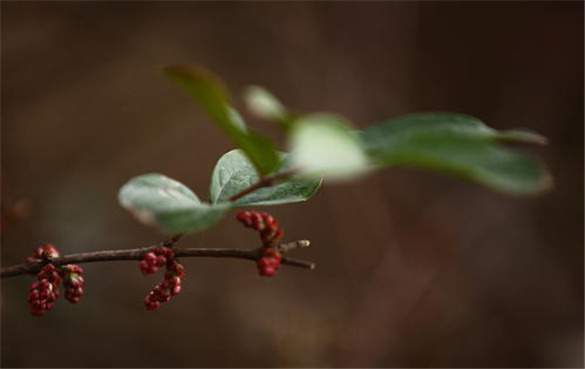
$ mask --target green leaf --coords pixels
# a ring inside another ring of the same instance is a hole
[[[390,145],[397,139],[402,139],[406,135],[410,135],[422,133],[431,133],[441,135],[456,135],[462,137],[474,138],[497,141],[498,140],[523,143],[546,144],[546,138],[538,134],[528,130],[524,130],[498,131],[488,126],[480,120],[474,117],[462,114],[438,112],[436,113],[420,113],[399,117],[377,125],[366,128],[367,143],[368,147],[379,145],[384,146]]]
[[[248,86],[243,93],[244,101],[249,112],[258,119],[274,122],[288,128],[292,122],[292,117],[287,110],[277,98],[272,95],[269,91],[262,87],[258,86]]]
[[[487,126],[478,119],[464,115],[443,113],[410,115],[366,128],[360,135],[369,155],[376,164],[384,166],[409,166],[441,172],[478,183],[498,191],[516,195],[530,194],[540,192],[550,187],[552,183],[551,177],[539,159],[524,153],[504,147],[497,141],[511,141],[529,143],[543,143],[545,139],[534,133],[522,130],[499,132]]]
[[[120,190],[118,195],[119,203],[128,210],[141,222],[147,225],[153,226],[168,234],[181,234],[201,231],[210,227],[220,220],[228,209],[225,205],[213,205],[202,203],[192,191],[182,184],[161,174],[146,174],[134,178],[127,182]]]
[[[273,142],[267,137],[259,133],[247,129],[242,118],[231,105],[229,96],[222,81],[211,72],[199,66],[183,64],[174,64],[163,67],[163,71],[167,78],[186,91],[203,109],[233,142],[244,151],[260,174],[264,175],[273,172],[278,166],[278,156]]]
[[[529,130],[523,129],[518,129],[516,130],[512,130],[501,132],[496,132],[496,138],[501,141],[508,141],[512,142],[532,144],[545,145],[548,141],[546,137],[543,136]]]
[[[291,160],[293,167],[299,167],[303,173],[324,176],[329,179],[345,180],[357,177],[369,171],[370,165],[357,133],[351,130],[349,124],[342,118],[331,114],[319,113],[300,117],[295,123],[290,133]]]
[[[260,133],[252,131],[249,131],[247,135],[239,138],[235,144],[244,152],[256,169],[259,174],[263,175],[263,176],[274,172],[278,167],[279,161],[276,147],[270,138]]]
[[[218,161],[213,171],[210,189],[210,201],[214,204],[227,202],[229,198],[254,184],[259,181],[259,178],[250,162],[244,154],[239,150],[232,150],[222,156]],[[292,178],[292,179],[274,186],[259,189],[237,200],[231,206],[268,205],[273,205],[305,201],[315,193],[321,184],[321,179],[312,179]],[[287,170],[290,164],[285,160],[278,172]]]

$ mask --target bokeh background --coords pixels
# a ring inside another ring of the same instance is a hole
[[[268,87],[289,106],[302,111],[334,111],[343,114],[360,127],[406,113],[441,110],[472,114],[499,129],[529,127],[549,137],[550,145],[533,150],[548,163],[557,183],[553,191],[538,197],[512,198],[438,175],[403,169],[382,170],[359,182],[324,186],[310,202],[269,208],[285,227],[288,240],[310,238],[313,246],[294,255],[317,262],[316,271],[285,267],[275,279],[258,278],[253,263],[239,260],[185,258],[188,275],[181,295],[156,312],[145,311],[141,300],[161,276],[141,277],[136,262],[86,263],[87,293],[77,307],[59,300],[56,309],[40,319],[29,315],[25,299],[32,277],[22,276],[1,280],[1,363],[3,367],[574,367],[583,366],[583,2],[2,2],[2,206],[8,216],[2,230],[2,267],[20,262],[38,245],[51,241],[64,253],[145,246],[158,242],[163,235],[139,224],[116,203],[119,186],[136,174],[157,171],[186,183],[205,199],[213,163],[233,146],[183,93],[163,78],[157,68],[164,63],[181,61],[203,64],[225,78],[236,98],[247,83]],[[256,235],[235,222],[231,214],[212,230],[183,239],[181,247],[257,247]],[[265,123],[249,122],[282,142],[279,131]]]

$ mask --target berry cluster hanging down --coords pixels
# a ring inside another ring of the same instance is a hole
[[[145,298],[144,303],[147,310],[155,310],[181,292],[181,281],[185,276],[185,272],[184,268],[180,263],[178,259],[174,258],[174,252],[171,248],[158,247],[155,249],[145,254],[143,259],[140,263],[140,269],[143,274],[150,274],[154,273],[161,267],[165,266],[166,270],[164,276],[164,280],[153,288]]]
[[[46,244],[34,250],[32,255],[26,259],[27,263],[33,263],[41,261],[45,264],[41,270],[37,275],[37,281],[31,284],[28,300],[31,314],[37,316],[43,315],[48,311],[54,308],[55,302],[60,295],[59,285],[63,283],[65,290],[65,298],[71,303],[78,303],[83,294],[84,278],[82,277],[83,269],[76,265],[70,264],[59,267],[54,266],[51,262],[53,258],[59,258],[59,252],[52,244]]]
[[[261,251],[261,255],[257,261],[258,272],[260,276],[273,276],[280,267],[282,257],[277,249],[280,245],[281,240],[284,234],[283,230],[279,229],[278,222],[270,214],[263,212],[249,211],[245,211],[237,214],[236,218],[248,228],[251,228],[259,232],[263,247]]]

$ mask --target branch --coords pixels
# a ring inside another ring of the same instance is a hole
[[[274,186],[277,182],[288,178],[297,173],[297,169],[291,169],[266,177],[262,178],[254,184],[246,188],[240,192],[230,197],[227,201],[233,202],[261,188]]]
[[[173,247],[182,235],[176,235],[153,246],[140,248],[121,250],[105,250],[67,255],[52,259],[51,263],[56,266],[68,264],[76,264],[103,261],[132,260],[141,260],[147,252],[151,251],[158,247]],[[174,248],[175,257],[202,257],[246,259],[257,261],[261,255],[261,248],[253,250],[241,249],[213,248],[194,248],[178,249]],[[284,180],[296,174],[297,169],[293,168],[261,179],[257,182],[227,199],[233,202],[259,189],[276,185],[280,181]],[[24,263],[0,269],[0,277],[5,278],[25,274],[33,274],[39,272],[44,265],[45,261],[39,261],[32,263]],[[307,261],[283,257],[281,263],[283,264],[311,269],[315,269],[315,264]],[[309,241],[301,240],[280,245],[276,248],[282,253],[298,248],[309,246]]]
[[[104,261],[135,260],[141,260],[147,252],[151,251],[160,246],[168,247],[172,247],[180,236],[176,236],[168,240],[163,241],[157,245],[141,248],[118,250],[107,250],[67,255],[50,260],[56,266],[67,264],[75,264]],[[246,259],[255,261],[259,258],[261,249],[250,250],[246,249],[210,248],[190,248],[180,249],[174,248],[175,257],[201,257],[224,258]],[[45,263],[40,261],[30,264],[20,264],[0,269],[0,277],[5,278],[25,274],[33,274],[39,272]],[[315,264],[307,261],[283,257],[281,263],[289,265],[311,269],[315,269]],[[301,240],[280,245],[279,249],[283,252],[302,247],[307,247],[309,241]]]

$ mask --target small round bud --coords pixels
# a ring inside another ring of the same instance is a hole
[[[179,285],[174,286],[171,290],[171,295],[174,296],[178,295],[181,291],[181,286]]]
[[[155,265],[156,263],[157,256],[152,252],[149,252],[144,255],[144,259],[143,261],[150,265]]]
[[[155,261],[155,265],[158,267],[164,266],[165,265],[167,260],[166,259],[164,256],[157,256]]]
[[[143,260],[139,263],[139,267],[142,274],[149,274],[153,273],[152,269],[154,268],[152,267],[157,268],[153,265],[149,265],[145,260]],[[156,271],[156,270],[157,269],[153,270]]]

